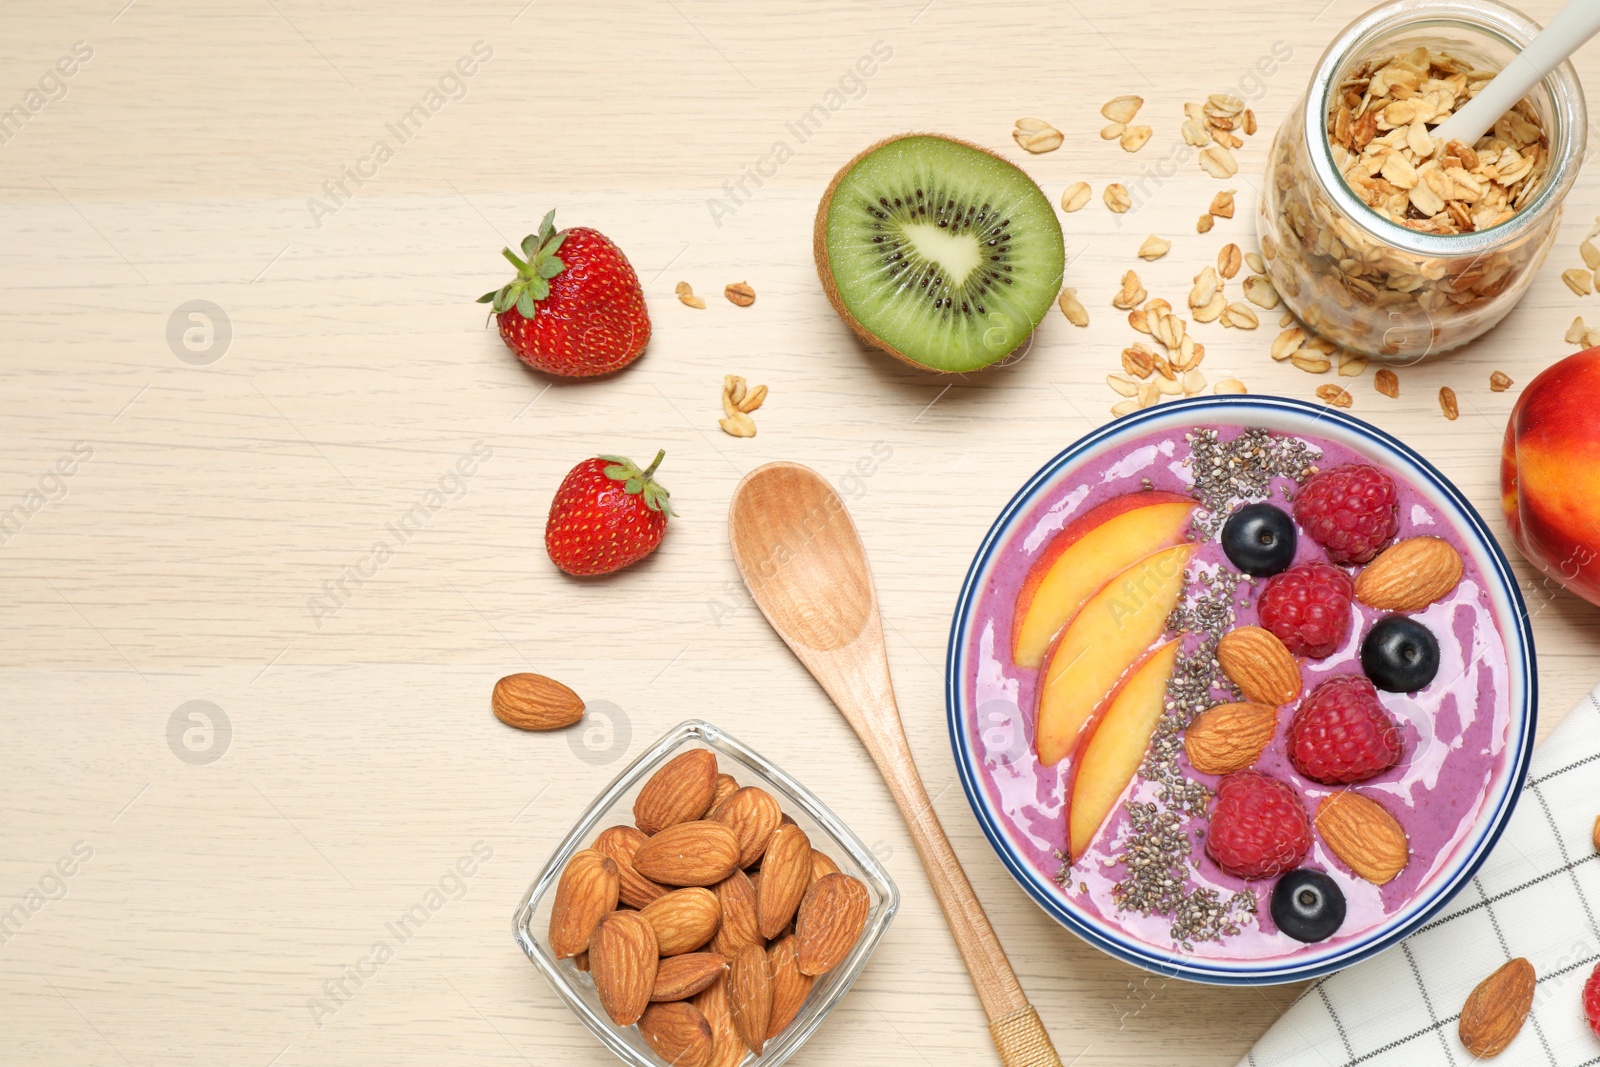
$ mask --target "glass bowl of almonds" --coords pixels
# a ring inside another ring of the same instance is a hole
[[[1535,21],[1496,0],[1399,0],[1373,9],[1346,28],[1321,57],[1304,97],[1285,121],[1272,146],[1258,220],[1262,253],[1274,286],[1302,322],[1334,344],[1378,358],[1407,363],[1460,346],[1490,330],[1513,308],[1539,269],[1557,234],[1564,200],[1585,152],[1587,117],[1582,91],[1570,62],[1559,67],[1474,145],[1434,143],[1433,130],[1486,85],[1539,31]]]
[[[513,917],[516,941],[552,987],[604,1045],[626,1063],[640,1067],[777,1067],[801,1047],[852,985],[884,934],[898,906],[899,892],[876,857],[819,799],[768,760],[708,722],[692,720],[676,726],[624,770],[584,812],[527,891]]]

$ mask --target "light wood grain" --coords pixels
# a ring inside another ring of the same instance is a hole
[[[771,463],[754,470],[736,486],[730,506],[729,537],[736,566],[758,606],[779,635],[822,686],[874,760],[905,822],[1008,1067],[1061,1067],[1050,1041],[1032,1030],[1033,1053],[1024,1059],[995,1026],[1032,1010],[933,809],[909,749],[893,691],[877,598],[863,544],[839,494],[814,470],[794,463]]]
[[[1035,908],[994,857],[962,798],[944,725],[942,675],[951,609],[975,547],[1012,491],[1057,450],[1110,417],[1104,377],[1133,336],[1109,299],[1129,266],[1175,304],[1228,239],[1249,245],[1266,146],[1328,40],[1366,4],[1044,3],[666,0],[620,3],[311,4],[305,0],[69,0],[8,10],[0,43],[0,106],[10,107],[81,39],[95,54],[0,152],[0,514],[83,440],[94,453],[0,550],[0,718],[10,757],[0,783],[0,903],[9,908],[81,839],[95,854],[0,949],[0,1026],[8,1064],[614,1063],[540,981],[509,938],[513,905],[577,814],[630,757],[679,720],[704,716],[755,746],[807,784],[877,850],[903,891],[903,907],[860,982],[794,1062],[992,1063],[984,1017],[892,798],[850,730],[742,592],[723,521],[733,486],[763,461],[794,459],[828,476],[850,507],[872,561],[907,741],[953,848],[1064,1058],[1091,1067],[1171,1062],[1229,1067],[1300,989],[1220,989],[1151,979],[1085,945]],[[1021,363],[990,374],[938,381],[862,350],[825,304],[809,256],[813,206],[836,167],[873,140],[906,129],[939,129],[1022,163],[1053,198],[1081,178],[1097,197],[1063,222],[1088,330],[1051,315]],[[1401,436],[1449,473],[1504,539],[1496,496],[1500,432],[1521,385],[1559,355],[1573,315],[1600,316],[1558,280],[1600,207],[1600,188],[1581,175],[1555,252],[1521,305],[1491,336],[1440,361],[1402,370],[1398,401],[1350,379],[1357,414]],[[641,272],[656,330],[646,358],[607,382],[550,383],[511,360],[471,299],[506,279],[499,254],[550,210],[613,235]],[[611,581],[573,582],[550,567],[539,542],[550,493],[574,461],[602,451],[648,459],[661,446],[678,516],[657,556]],[[1108,181],[1134,184],[1177,136],[1182,102],[1238,86],[1251,63],[1281,38],[1294,53],[1252,102],[1263,128],[1240,153],[1238,214],[1202,238],[1193,223],[1222,184],[1184,166],[1127,216],[1110,216],[1097,199]],[[1600,615],[1511,554],[1534,616],[1545,732],[1595,683]],[[560,678],[628,732],[524,736],[492,718],[487,697],[496,677],[529,668]],[[495,55],[319,228],[307,206],[481,38]],[[308,1007],[481,839],[495,855],[319,1027]],[[1200,327],[1209,379],[1238,376],[1255,392],[1310,397],[1317,380],[1266,358],[1272,334]],[[234,326],[230,348],[208,367],[180,362],[164,339],[173,309],[194,298],[221,304]],[[345,574],[478,443],[493,454],[367,579]],[[226,755],[206,767],[182,762],[167,745],[168,719],[189,700],[216,702],[234,727]],[[724,373],[771,386],[755,440],[736,441],[715,428]],[[1157,135],[1136,157],[1098,138],[1101,103],[1134,91]],[[882,39],[895,54],[803,140],[788,130]],[[794,155],[720,220],[706,207],[783,140]],[[1026,114],[1054,121],[1069,138],[1059,152],[1026,158],[1008,134]],[[314,618],[307,602],[343,578],[350,593],[336,613]],[[733,308],[718,293],[744,279],[759,293],[753,308]],[[1150,232],[1175,242],[1162,261],[1134,259]],[[1444,421],[1435,397],[1445,383],[1460,395],[1461,419]],[[703,312],[676,303],[679,279],[711,298]],[[1600,84],[1600,51],[1577,56],[1580,76]],[[1497,368],[1518,382],[1504,395],[1486,387]],[[1529,14],[1548,19],[1558,0],[1529,0]]]

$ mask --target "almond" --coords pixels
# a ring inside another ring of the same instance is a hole
[[[758,943],[744,946],[731,961],[728,980],[729,1003],[735,1030],[746,1047],[759,1056],[765,1045],[773,1008],[773,986],[770,966],[765,949]]]
[[[768,957],[772,975],[773,991],[772,1013],[767,1036],[769,1041],[788,1027],[798,1015],[814,983],[815,979],[799,970],[796,935],[789,935],[769,945]]]
[[[718,980],[727,970],[727,959],[715,953],[702,952],[673,956],[660,962],[650,999],[654,1002],[676,1001],[690,998]]]
[[[573,958],[586,950],[593,931],[603,918],[617,908],[619,876],[617,863],[597,850],[586,849],[576,853],[567,863],[558,882],[549,924],[549,945],[557,959]]]
[[[495,683],[490,704],[496,717],[506,724],[523,730],[540,731],[562,728],[577,722],[583,716],[585,705],[575,692],[564,684],[539,674],[524,672],[505,676]]]
[[[616,862],[620,875],[619,896],[621,903],[633,908],[641,908],[669,892],[668,888],[640,875],[633,865],[633,858],[638,850],[649,838],[635,827],[619,825],[604,830],[592,844],[592,848],[607,855]]]
[[[1277,708],[1266,704],[1244,702],[1218,705],[1199,715],[1184,731],[1185,752],[1194,769],[1204,774],[1223,775],[1250,767],[1273,737],[1277,720]]]
[[[634,855],[634,867],[640,874],[657,882],[675,886],[709,886],[721,881],[738,868],[739,841],[726,826],[714,821],[698,820],[673,825],[647,840]]]
[[[740,788],[736,779],[725,773],[719,773],[716,777],[716,783],[710,808],[708,814],[713,814],[724,800]]]
[[[816,977],[839,965],[854,947],[864,928],[871,907],[866,887],[858,880],[846,874],[831,874],[824,877],[808,890],[799,909],[796,925],[798,965],[801,972]]]
[[[1313,823],[1317,831],[1333,853],[1357,875],[1377,885],[1386,884],[1405,868],[1409,857],[1409,844],[1404,831],[1392,815],[1377,802],[1346,789],[1332,794],[1320,801]]]
[[[759,929],[762,936],[770,939],[779,936],[794,916],[811,880],[811,848],[807,835],[796,824],[784,823],[772,836],[763,860],[760,883],[757,888],[757,912]]]
[[[1458,585],[1463,573],[1463,561],[1457,550],[1445,540],[1435,537],[1415,537],[1400,541],[1385,550],[1359,573],[1355,582],[1355,597],[1366,605],[1386,611],[1415,612],[1448,595]]]
[[[691,1004],[680,1002],[653,1004],[643,1014],[638,1022],[640,1034],[655,1053],[673,1067],[704,1067],[710,1061],[713,1050],[713,1038],[711,1026],[699,1009]]]
[[[639,913],[651,923],[656,934],[660,957],[671,957],[694,951],[711,941],[721,922],[721,906],[715,894],[707,888],[685,888],[668,893],[645,906]]]
[[[812,870],[810,884],[814,884],[823,876],[833,873],[840,873],[840,869],[837,863],[825,853],[813,849],[811,855]]]
[[[628,1026],[638,1021],[648,1004],[658,969],[658,948],[653,928],[638,912],[614,911],[601,922],[590,939],[589,951],[591,972],[601,1004],[613,1022],[620,1026]]]
[[[1266,629],[1256,626],[1248,626],[1235,629],[1224,635],[1217,644],[1216,657],[1222,669],[1250,702],[1279,706],[1295,699],[1301,693],[1301,677],[1297,664],[1280,639]]]
[[[1536,986],[1536,971],[1527,959],[1519,957],[1506,963],[1478,984],[1468,996],[1459,1019],[1458,1031],[1461,1042],[1474,1057],[1491,1058],[1505,1050],[1516,1036],[1531,1010]]]
[[[647,835],[654,835],[671,826],[700,819],[704,816],[711,805],[716,790],[717,768],[715,754],[705,749],[695,749],[683,753],[662,766],[643,786],[633,805],[636,826]]]
[[[751,879],[741,870],[735,870],[729,877],[717,885],[715,891],[720,907],[721,920],[712,944],[712,950],[730,958],[746,945],[761,941],[756,908],[757,894]]]
[[[739,867],[746,868],[760,860],[771,838],[782,822],[782,812],[776,800],[760,787],[752,786],[739,789],[719,805],[712,818],[732,830],[740,843]]]
[[[725,974],[692,999],[692,1003],[703,1013],[712,1029],[713,1039],[713,1054],[705,1067],[737,1067],[745,1059],[747,1052],[733,1025],[728,993],[728,978]]]

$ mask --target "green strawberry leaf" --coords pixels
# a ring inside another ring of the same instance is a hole
[[[623,481],[636,478],[638,471],[632,464],[624,461],[605,467],[603,473],[612,480]],[[604,459],[613,459],[617,457],[598,457]]]
[[[641,493],[644,488],[644,483],[637,477],[628,477],[624,484],[624,491],[631,495],[636,495]]]
[[[545,244],[555,235],[555,229],[553,221],[555,213],[553,208],[542,220],[538,234],[540,247]]]
[[[525,258],[531,261],[536,257],[539,251],[539,243],[537,235],[530,234],[524,237],[521,243],[521,249]]]
[[[537,266],[537,273],[541,279],[551,279],[561,273],[565,268],[563,261],[557,258],[541,256]]]
[[[499,313],[503,313],[509,310],[515,303],[517,298],[511,285],[507,285],[497,293],[493,304],[494,310]]]
[[[550,290],[548,282],[544,279],[539,277],[535,277],[528,280],[526,290],[531,296],[534,301],[545,300],[549,295]]]
[[[567,238],[567,234],[563,233],[557,235],[543,246],[544,254],[552,256],[559,251]]]
[[[476,302],[481,303],[489,303],[495,299],[499,291],[495,290],[487,293],[477,299]]]
[[[518,294],[515,304],[518,311],[524,318],[532,319],[536,313],[535,303],[528,290],[524,289]]]

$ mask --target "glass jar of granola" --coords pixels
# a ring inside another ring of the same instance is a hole
[[[1563,64],[1475,145],[1434,145],[1430,131],[1470,98],[1539,32],[1536,22],[1495,0],[1400,0],[1373,9],[1344,30],[1318,62],[1305,96],[1282,125],[1271,148],[1259,223],[1261,250],[1276,289],[1302,321],[1332,343],[1379,358],[1409,362],[1462,345],[1492,328],[1518,301],[1546,256],[1558,229],[1562,203],[1584,154],[1587,117],[1581,89],[1570,64]]]

